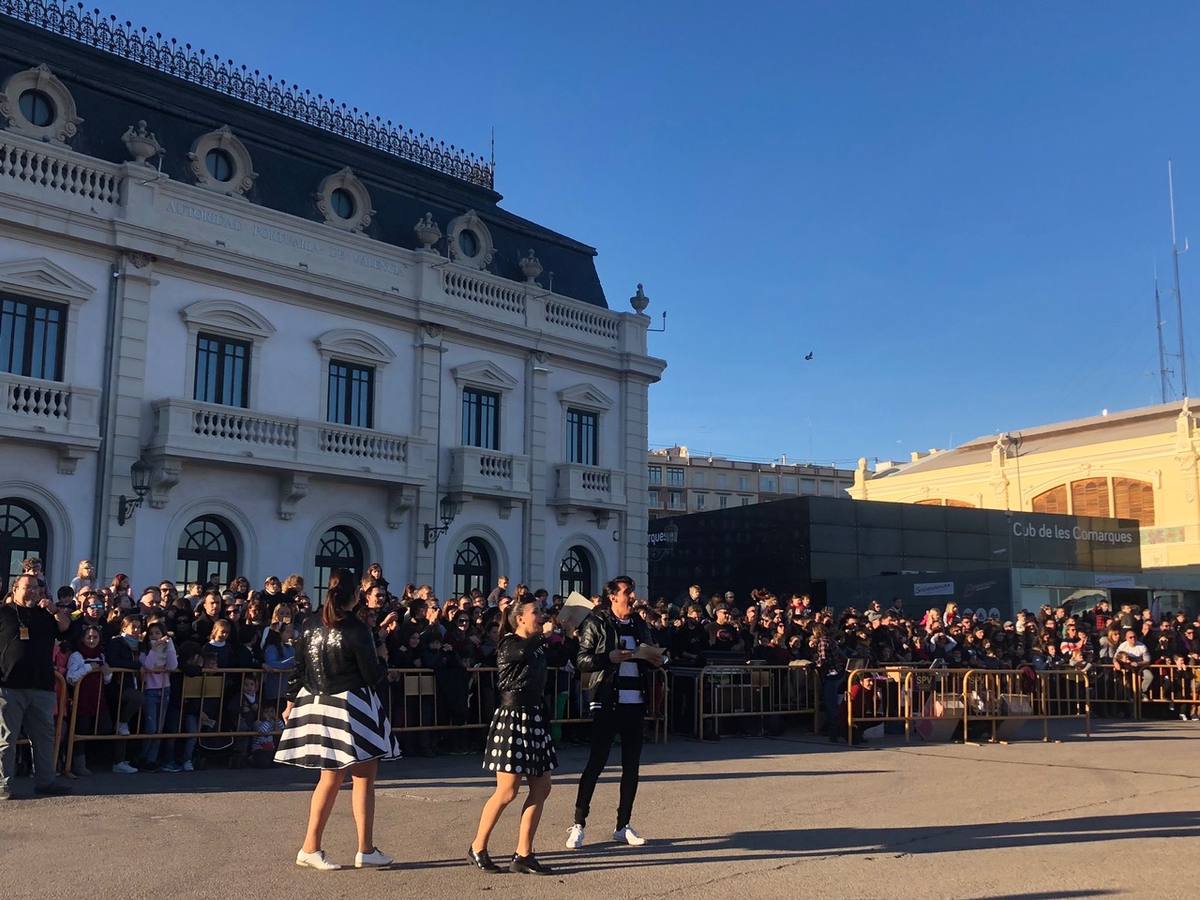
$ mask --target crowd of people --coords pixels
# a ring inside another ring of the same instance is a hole
[[[218,756],[233,766],[270,765],[288,673],[295,664],[294,639],[318,608],[300,575],[266,578],[258,590],[243,576],[180,586],[168,578],[134,592],[126,574],[101,581],[91,563],[83,560],[70,584],[53,589],[45,584],[40,559],[28,559],[22,567],[41,591],[39,603],[63,623],[54,643],[54,665],[70,687],[76,735],[164,735],[161,739],[78,741],[66,769],[83,776],[98,764],[119,773],[190,771]],[[762,589],[740,598],[731,593],[707,594],[694,584],[683,597],[634,600],[634,609],[674,667],[700,667],[714,660],[815,667],[826,711],[834,718],[847,669],[904,664],[984,669],[1065,668],[1140,671],[1144,690],[1149,690],[1165,664],[1183,670],[1200,664],[1200,622],[1182,613],[1159,618],[1126,604],[1113,612],[1103,600],[1085,614],[1073,615],[1064,607],[1020,611],[1010,622],[961,611],[954,602],[908,615],[897,600],[887,606],[875,599],[861,609],[818,608],[807,595],[796,593],[784,599]],[[471,752],[480,737],[452,727],[488,721],[495,699],[471,671],[495,668],[502,614],[512,603],[531,599],[547,618],[546,658],[550,668],[572,673],[576,639],[556,621],[566,598],[500,578],[487,595],[480,588],[441,600],[429,585],[390,583],[379,564],[371,564],[357,585],[360,601],[354,612],[371,631],[379,659],[389,668],[432,670],[436,695],[399,696],[391,715],[396,726],[452,726],[444,733],[406,732],[405,751],[417,755]],[[200,691],[186,686],[214,670],[241,670]],[[1179,708],[1182,717],[1197,715],[1200,705]]]

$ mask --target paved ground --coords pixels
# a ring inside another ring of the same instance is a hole
[[[618,772],[609,769],[597,793],[587,849],[574,854],[560,848],[570,821],[575,776],[584,762],[581,750],[567,747],[541,833],[541,859],[559,869],[558,877],[488,876],[461,863],[489,785],[472,757],[406,761],[386,765],[378,800],[377,843],[401,860],[394,870],[320,873],[294,868],[291,860],[301,839],[310,779],[293,770],[95,777],[77,782],[88,794],[69,798],[13,800],[0,809],[0,897],[326,897],[459,898],[485,891],[489,897],[717,898],[816,897],[1074,898],[1120,896],[1195,897],[1200,858],[1200,724],[1148,723],[1135,726],[1101,726],[1090,740],[985,746],[885,743],[851,751],[807,736],[774,740],[678,741],[648,748],[634,823],[653,841],[639,850],[609,843]],[[325,845],[337,861],[352,857],[353,843],[348,792],[340,799]],[[515,809],[511,809],[492,842],[495,857],[502,857],[515,840]]]

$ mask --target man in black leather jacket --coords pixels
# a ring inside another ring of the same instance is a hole
[[[612,605],[610,609],[593,611],[581,624],[578,632],[579,648],[575,662],[590,697],[590,705],[593,718],[590,756],[579,783],[574,822],[566,843],[567,849],[577,849],[584,844],[584,829],[598,778],[606,764],[615,736],[621,736],[622,774],[614,840],[640,847],[645,841],[629,825],[638,782],[646,703],[650,695],[649,663],[631,658],[638,645],[651,643],[649,629],[642,617],[633,612],[634,584],[628,576],[620,576],[605,586]]]

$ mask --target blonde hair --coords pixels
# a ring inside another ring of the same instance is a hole
[[[95,567],[91,560],[87,559],[82,559],[77,566],[76,577],[80,578],[89,577],[84,575],[84,567],[92,568],[91,569],[93,573],[92,577],[94,578],[95,571]]]

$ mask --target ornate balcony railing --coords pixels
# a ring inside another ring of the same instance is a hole
[[[163,400],[153,404],[155,428],[149,447],[152,455],[232,462],[306,472],[388,481],[408,478],[408,438],[400,435],[186,400]]]
[[[98,391],[80,388],[61,383],[0,373],[0,431],[18,432],[22,439],[37,440],[49,437],[56,441],[88,444],[99,443]]]
[[[625,506],[625,476],[621,471],[574,464],[561,464],[554,467],[554,487],[549,503],[554,506],[590,509],[620,508]]]
[[[81,198],[92,203],[114,205],[119,202],[120,177],[104,164],[81,157],[61,147],[54,147],[14,135],[0,132],[0,179]]]
[[[470,183],[492,188],[494,183],[493,165],[479,156],[345,104],[257,71],[162,35],[86,8],[83,3],[48,0],[0,0],[0,14],[254,105]]]
[[[547,300],[545,316],[547,322],[553,325],[614,341],[620,337],[620,320],[617,313],[556,297]]]
[[[529,457],[472,447],[451,448],[451,465],[449,488],[452,493],[489,496],[500,498],[514,498],[527,497],[530,491]]]
[[[443,269],[443,288],[448,295],[473,302],[490,308],[523,316],[526,309],[526,296],[523,288],[509,281],[481,275],[461,269],[447,267]]]

